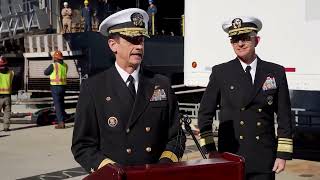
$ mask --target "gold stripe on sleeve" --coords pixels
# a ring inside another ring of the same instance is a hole
[[[178,162],[179,160],[175,154],[173,152],[169,151],[164,151],[161,156],[160,159],[164,158],[168,158],[172,160],[174,162]]]

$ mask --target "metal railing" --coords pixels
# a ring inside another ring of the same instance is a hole
[[[320,127],[320,112],[308,111],[301,111],[303,112],[295,113],[292,115],[297,119],[294,123],[297,128],[297,126],[302,127]]]
[[[30,32],[33,28],[38,29],[43,29],[47,28],[49,24],[48,21],[48,14],[46,9],[39,9],[39,0],[30,0],[26,2],[20,1],[15,1],[15,3],[6,4],[5,5],[3,1],[1,5],[2,6],[0,16],[0,41],[9,39],[18,38],[17,33],[22,35],[27,32]]]
[[[294,126],[304,126],[313,127],[315,126],[320,127],[320,112],[308,111],[306,109],[300,108],[293,108],[291,109],[292,113],[293,121]],[[197,119],[198,117],[198,112],[200,107],[200,103],[179,103],[179,109],[182,114],[187,114],[190,118]],[[219,116],[220,110],[217,110],[215,115],[214,120],[219,120]],[[276,125],[278,123],[275,121]],[[275,119],[276,119],[276,115],[275,114]]]
[[[156,35],[177,36],[176,35],[180,36],[184,36],[184,15],[183,15],[180,17],[167,17],[157,18],[156,15],[153,14],[150,19],[149,22],[150,20],[149,34],[153,36]]]
[[[200,103],[178,103],[179,107],[179,109],[180,113],[185,114],[187,114],[190,118],[197,119],[198,117],[198,112],[200,107]],[[215,116],[214,116],[213,120],[217,120],[219,119],[219,115],[220,111],[219,108],[216,112]]]

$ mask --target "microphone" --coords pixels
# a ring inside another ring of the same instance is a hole
[[[190,117],[189,119],[189,116],[185,114],[181,114],[181,119],[184,124],[186,130],[191,136],[197,147],[203,158],[203,159],[207,159],[207,157],[206,157],[204,152],[196,138],[192,131],[191,127],[190,126],[190,125],[192,121]]]

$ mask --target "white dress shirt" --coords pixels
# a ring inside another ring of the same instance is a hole
[[[240,60],[239,60],[242,66],[244,71],[245,71],[245,70],[247,66],[251,66],[250,75],[251,73],[252,80],[253,82],[252,83],[254,84],[255,77],[257,65],[257,58],[255,58],[255,59],[251,64],[247,64],[243,62]]]
[[[121,77],[128,87],[129,84],[129,80],[128,82],[127,80],[130,74],[123,70],[117,63],[118,62],[115,62],[115,66]],[[131,75],[134,79],[134,83],[136,92],[137,94],[139,80],[139,76],[140,64],[137,68]]]

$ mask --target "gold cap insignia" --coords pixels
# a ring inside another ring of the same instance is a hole
[[[234,29],[241,28],[242,26],[242,21],[243,23],[242,19],[238,18],[236,18],[232,21],[232,25]]]
[[[139,27],[144,27],[143,16],[142,14],[138,13],[133,13],[130,18],[131,18],[132,23],[136,26]]]

